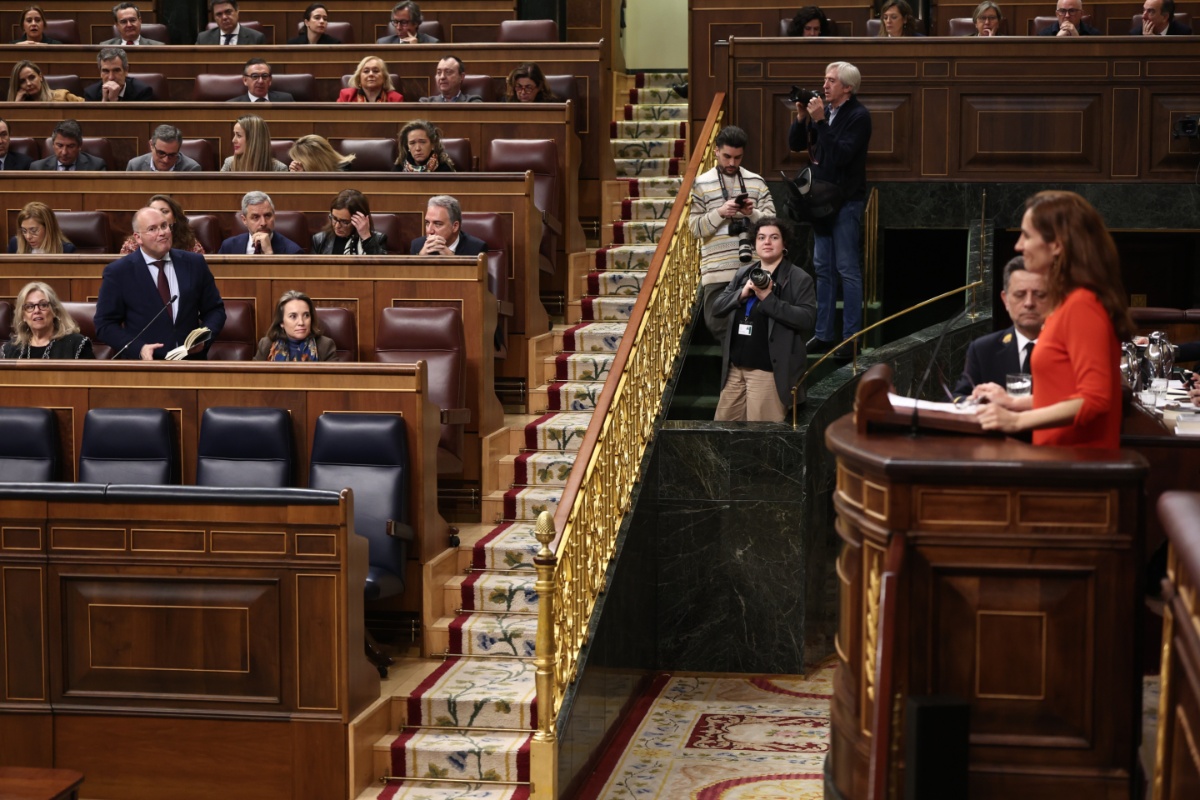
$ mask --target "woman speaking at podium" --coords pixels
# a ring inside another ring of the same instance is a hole
[[[984,429],[1010,433],[1033,430],[1033,444],[1116,449],[1119,445],[1122,410],[1119,342],[1132,337],[1133,329],[1122,284],[1117,249],[1098,212],[1078,194],[1064,191],[1042,191],[1027,201],[1016,251],[1024,256],[1026,270],[1043,275],[1052,308],[1030,357],[1033,386],[1033,396],[1013,397],[997,384],[984,384],[976,388],[973,396],[987,403],[979,408],[978,417]]]

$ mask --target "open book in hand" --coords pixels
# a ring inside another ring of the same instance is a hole
[[[196,348],[204,345],[211,337],[211,332],[209,328],[205,327],[200,327],[190,332],[186,338],[184,343],[168,352],[164,359],[169,360],[183,360]]]

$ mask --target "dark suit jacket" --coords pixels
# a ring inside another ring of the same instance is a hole
[[[803,123],[793,119],[788,136],[789,149],[799,152],[808,151],[820,162],[812,167],[813,178],[837,184],[841,189],[845,201],[865,200],[867,152],[872,130],[870,113],[858,100],[856,96],[852,95],[838,110],[832,125],[828,123],[828,111],[824,120],[813,125],[810,117]]]
[[[295,102],[295,98],[291,93],[272,90],[268,92],[267,101],[272,102]],[[232,102],[251,103],[248,92],[244,92],[225,102]]]
[[[370,237],[362,242],[362,248],[365,255],[387,255],[387,242],[386,235],[380,231],[373,231]],[[311,254],[333,254],[332,249],[335,239],[333,234],[322,231],[313,235]]]
[[[8,253],[13,254],[17,254],[17,236],[10,237],[8,248]],[[63,252],[64,254],[77,252],[74,244],[69,242],[63,242]]]
[[[107,171],[107,165],[104,160],[80,150],[76,162],[76,171]],[[33,170],[56,171],[58,163],[56,156],[52,155],[46,158],[35,161],[30,165],[29,169]]]
[[[309,44],[307,31],[303,31],[285,42],[290,45],[305,45]],[[327,33],[322,33],[316,44],[322,45],[333,44],[342,44],[342,42]]]
[[[24,154],[11,149],[4,158],[3,162],[4,171],[13,170],[27,170],[31,168],[32,160]]]
[[[209,346],[216,339],[225,323],[226,315],[224,305],[204,257],[198,254],[176,249],[169,251],[179,286],[178,315],[173,322],[168,311],[159,316],[141,337],[136,336],[163,307],[156,283],[152,277],[140,248],[105,267],[95,313],[96,337],[118,351],[128,345],[121,358],[138,359],[142,344],[161,342],[163,346],[155,351],[155,359],[162,359],[172,349],[182,344],[192,330],[202,325],[212,330]],[[202,352],[192,358],[207,358],[207,345]]]
[[[131,77],[127,77],[125,91],[119,101],[152,101],[156,99],[150,86]],[[88,101],[102,101],[102,82],[98,82],[84,89],[84,99]]]
[[[392,35],[381,37],[377,39],[377,44],[406,44],[407,42],[403,40],[397,35]],[[418,31],[417,36],[417,44],[427,44],[438,43],[440,40],[427,34]]]
[[[1076,27],[1081,36],[1097,36],[1101,35],[1101,31],[1081,21]],[[1057,21],[1037,35],[1044,36],[1056,36],[1060,29],[1060,25]]]
[[[1007,374],[1020,372],[1020,357],[1014,327],[1009,328],[983,336],[973,341],[968,349],[964,371],[954,388],[953,394],[957,397],[970,396],[974,385],[990,382],[1005,386]]]
[[[1192,35],[1192,29],[1188,26],[1181,23],[1176,19],[1172,18],[1167,28],[1166,35]],[[1140,25],[1135,27],[1131,30],[1130,35],[1143,35],[1143,31]]]
[[[135,157],[128,162],[126,171],[153,171],[151,166],[152,158],[152,154],[147,153]],[[198,162],[185,155],[181,154],[174,169],[170,171],[179,172],[184,172],[201,171],[201,166]]]
[[[261,33],[242,25],[238,31],[238,37],[237,46],[246,45],[258,45],[265,44],[265,36]],[[195,41],[196,45],[220,45],[222,36],[220,28],[212,28],[200,33]]]
[[[219,249],[217,254],[245,255],[250,234],[244,233],[225,239]],[[277,231],[273,231],[271,241],[274,254],[295,254],[303,251],[300,246]]]
[[[454,255],[463,256],[474,256],[487,251],[487,243],[475,237],[460,229],[459,234],[459,243]],[[427,240],[424,236],[414,240],[410,246],[410,255],[418,255]]]

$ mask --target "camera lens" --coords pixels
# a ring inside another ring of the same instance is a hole
[[[761,268],[756,268],[751,270],[748,276],[750,281],[757,289],[761,290],[767,288],[771,282],[771,277],[766,271]]]

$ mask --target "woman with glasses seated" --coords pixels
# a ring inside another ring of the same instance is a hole
[[[13,327],[10,341],[3,344],[0,354],[4,359],[95,359],[90,339],[79,332],[78,325],[65,309],[52,288],[45,283],[31,282],[22,288],[16,299],[16,308],[19,315]]]
[[[533,103],[556,102],[562,102],[548,87],[546,79],[537,63],[528,62],[519,65],[508,75],[505,102]]]
[[[362,193],[352,188],[339,193],[332,202],[328,222],[323,230],[313,235],[311,253],[317,254],[366,255],[385,255],[387,248],[386,234],[373,229],[368,201]]]
[[[186,250],[203,255],[207,252],[196,238],[188,223],[186,215],[180,204],[169,195],[157,194],[152,196],[146,205],[162,213],[172,232],[172,248]],[[124,242],[120,251],[120,255],[126,255],[141,247],[136,234],[131,234]]]
[[[409,172],[456,172],[455,165],[442,146],[439,129],[431,123],[424,120],[413,120],[402,128],[397,137],[399,148],[399,156],[392,171]]]
[[[885,0],[881,7],[880,16],[881,25],[879,31],[878,36],[882,38],[892,38],[924,36],[916,31],[916,18],[909,3],[904,0]]]
[[[403,102],[403,95],[396,90],[391,78],[387,64],[380,57],[368,56],[361,60],[349,81],[349,87],[341,90],[336,101],[340,103],[394,103]]]
[[[289,171],[298,172],[320,172],[349,171],[350,165],[355,160],[355,155],[343,155],[337,152],[324,137],[314,134],[308,134],[297,139],[289,152],[290,162],[288,166]]]
[[[324,335],[319,323],[316,309],[310,297],[299,291],[292,290],[284,293],[278,302],[272,323],[267,334],[259,341],[255,361],[287,362],[292,361],[336,361],[337,346],[333,339]]]
[[[43,202],[33,201],[24,206],[17,218],[19,234],[11,238],[8,247],[8,252],[15,254],[67,254],[76,252],[76,248],[62,233],[53,210]]]
[[[999,6],[992,0],[984,0],[973,11],[972,18],[976,31],[975,35],[984,37],[1001,35],[1000,27],[1003,17]]]

